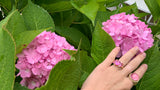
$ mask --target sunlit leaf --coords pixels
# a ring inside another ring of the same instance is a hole
[[[71,2],[74,7],[75,8],[80,11],[80,12],[84,14],[91,20],[93,25],[94,25],[94,21],[97,14],[98,8],[99,10],[99,4],[95,1],[97,0],[88,0],[87,2],[85,1],[80,0],[80,2],[76,2],[76,0],[71,0]]]
[[[1,46],[0,53],[0,86],[1,90],[12,90],[13,86],[14,86],[15,72],[14,73],[15,69],[15,64],[14,66],[15,61],[16,47],[15,41],[12,35],[6,27],[5,27],[9,18],[13,15],[11,13],[6,19],[0,22],[0,48]]]
[[[70,42],[72,44],[77,48],[79,44],[80,40],[81,39],[82,39],[82,43],[81,48],[85,50],[90,50],[90,41],[89,40],[84,34],[77,30],[73,28],[61,27],[56,27],[56,33],[57,33],[62,36],[66,38],[66,40]]]
[[[25,23],[27,28],[27,30],[38,30],[47,28],[52,27],[51,31],[52,30],[53,31],[55,27],[54,24],[54,23],[51,17],[46,10],[45,10],[37,5],[33,4],[30,0],[28,0],[28,4],[24,9],[22,13],[22,14],[24,18]]]
[[[93,33],[92,44],[91,51],[91,55],[98,65],[99,64],[107,57],[107,56],[110,52],[115,46],[115,44],[113,40],[109,34],[108,34],[103,30],[102,29],[99,23],[97,23],[96,27]]]
[[[49,78],[46,84],[47,85],[45,85],[40,88],[35,90],[77,90],[79,81],[81,74],[81,72],[78,64],[74,61],[62,61],[57,64],[56,65],[52,70],[50,74]]]
[[[36,3],[44,8],[49,12],[51,13],[56,12],[64,11],[68,10],[73,9],[73,7],[70,2],[70,0],[35,0]]]
[[[147,56],[144,61],[144,64],[145,62],[148,66],[148,70],[147,71],[141,80],[138,84],[137,86],[137,90],[152,90],[152,89],[156,90],[160,90],[160,66],[159,68],[160,62],[160,52],[158,46],[158,42],[156,42],[154,46],[150,49],[146,51]]]
[[[154,20],[160,19],[160,9],[159,11],[160,6],[158,4],[157,0],[144,0],[147,5],[153,16]]]

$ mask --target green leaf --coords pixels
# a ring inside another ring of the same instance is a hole
[[[23,15],[19,15],[21,14],[16,10],[12,12],[11,15],[11,16],[8,20],[6,25],[6,29],[10,30],[9,31],[13,36],[14,37],[18,35],[16,34],[22,33],[20,32],[26,31],[26,26],[25,28],[24,20],[22,16]]]
[[[15,50],[16,45],[12,35],[11,34],[6,28],[4,24],[6,24],[6,20],[5,20],[1,22],[0,25],[0,48],[1,46],[0,53],[0,86],[1,90],[12,90],[13,88],[15,76],[15,60],[16,48]],[[8,19],[7,17],[6,19]]]
[[[91,73],[86,72],[85,71],[81,77],[79,84],[80,89],[81,88],[84,82],[90,74]]]
[[[140,18],[144,17],[150,14],[148,13],[139,13],[134,16],[136,16]]]
[[[160,7],[158,4],[157,0],[144,0],[148,7],[151,12],[151,13],[153,16],[154,20],[156,20],[160,19],[160,9],[159,11]]]
[[[143,77],[140,81],[137,86],[137,90],[152,90],[152,89],[156,90],[160,90],[160,55],[159,57],[160,53],[158,46],[158,40],[153,47],[146,51],[147,56],[146,57],[144,61],[144,63],[148,64],[148,69],[144,76]]]
[[[22,24],[24,24],[22,16],[21,17],[19,13],[16,9],[15,11],[12,11],[5,19],[0,22],[0,48],[1,46],[0,53],[0,80],[1,78],[0,82],[0,86],[2,90],[12,90],[13,88],[15,76],[15,67],[16,51],[16,42],[14,38],[16,35],[17,34],[18,34],[24,31],[25,30],[25,26]]]
[[[0,0],[0,6],[1,6],[8,12],[12,9],[11,0]]]
[[[89,40],[93,39],[92,38],[93,27],[92,24],[72,24],[72,28],[75,28],[82,33],[87,37],[88,37]],[[83,21],[82,20],[82,22],[83,22]]]
[[[66,60],[68,61],[62,61],[57,64],[56,65],[52,70],[50,74],[49,78],[45,86],[43,86],[40,88],[35,90],[77,90],[80,77],[81,77],[81,72],[78,64],[74,61],[70,61]]]
[[[93,70],[97,65],[95,61],[90,57],[88,56],[86,51],[79,51],[76,56],[76,59],[80,65],[82,70],[86,72],[91,73]]]
[[[70,2],[70,0],[36,0],[35,2],[41,6],[45,9],[50,13],[57,12],[65,11],[68,10],[73,9],[73,7]]]
[[[76,10],[68,10],[70,11],[57,12],[52,14],[52,16],[54,20],[56,26],[65,26],[69,27],[75,19],[82,17],[81,16],[77,14],[81,13]]]
[[[16,2],[16,8],[20,11],[22,11],[27,4],[28,2],[28,0],[17,0],[19,1],[15,0]]]
[[[160,6],[160,1],[158,0],[156,0],[159,6]]]
[[[106,0],[106,7],[110,7],[117,6],[121,3],[122,3],[127,0]]]
[[[138,7],[135,5],[137,4],[133,4],[131,5],[122,7],[119,11],[120,13],[123,12],[128,12],[133,9]]]
[[[105,32],[101,27],[99,23],[98,22],[93,33],[92,41],[91,54],[91,55],[98,65],[99,64],[107,57],[107,56],[110,52],[115,46],[115,44],[113,40],[110,35]]]
[[[22,14],[24,18],[25,24],[26,24],[27,30],[38,30],[47,28],[52,27],[52,31],[53,31],[55,27],[54,24],[54,23],[51,17],[46,10],[45,10],[37,5],[33,4],[30,0],[28,0],[28,4],[24,9],[22,13]]]
[[[68,41],[77,48],[79,44],[80,40],[81,38],[82,40],[81,49],[88,50],[89,52],[90,48],[90,42],[88,38],[83,34],[79,31],[73,28],[61,27],[56,27],[56,33],[57,33],[62,36],[66,38],[67,40]]]
[[[77,53],[76,52],[75,50],[70,50],[62,49],[69,54],[71,56]]]
[[[99,10],[99,4],[95,1],[97,0],[88,0],[87,2],[83,0],[80,0],[80,2],[76,2],[76,0],[71,0],[71,2],[74,8],[75,8],[80,11],[80,12],[84,14],[91,20],[93,25],[94,25],[95,18],[97,14],[98,8]]]
[[[16,82],[14,85],[14,89],[12,90],[31,90],[27,88],[23,86],[22,86],[18,83]]]
[[[98,11],[95,21],[96,22],[95,25],[97,22],[101,23],[106,21],[111,18],[110,17],[110,16],[116,14],[117,11],[111,11],[113,12],[107,11]],[[102,27],[102,24],[101,25]]]
[[[153,25],[151,26],[150,27],[152,31],[153,36],[154,35],[158,32],[160,32],[160,25],[156,25],[156,26]]]

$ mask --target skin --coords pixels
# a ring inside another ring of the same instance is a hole
[[[134,73],[138,74],[140,80],[146,71],[147,69],[147,64],[143,64],[138,68],[137,68],[144,59],[146,56],[146,54],[145,53],[141,53],[134,57],[137,53],[139,50],[139,48],[137,47],[135,47],[129,50],[126,54],[122,56],[119,60],[123,63],[124,67],[123,69],[116,66],[112,64],[120,50],[120,49],[121,48],[118,47],[114,48],[103,62],[97,66],[86,80],[83,85],[81,90],[129,90],[133,87],[133,83],[129,76],[130,73]]]

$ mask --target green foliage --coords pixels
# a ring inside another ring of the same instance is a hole
[[[70,0],[35,0],[36,3],[41,6],[45,9],[50,13],[64,11],[68,10],[73,9],[73,7],[70,2]]]
[[[152,35],[153,33],[154,35],[158,33],[159,31],[160,33],[160,25],[158,24],[159,25],[151,26],[150,27],[152,31]]]
[[[11,0],[0,0],[0,6],[1,6],[8,12],[12,9],[11,2]]]
[[[16,7],[19,11],[23,11],[21,10],[25,8],[24,7],[28,4],[28,0],[17,0],[16,3]]]
[[[77,0],[71,0],[71,2],[74,7],[75,8],[80,11],[80,12],[84,14],[91,20],[93,25],[94,25],[94,21],[97,14],[98,8],[99,10],[99,4],[95,1],[97,0],[91,0],[85,1],[87,0],[81,0],[78,2],[75,1]]]
[[[148,69],[144,76],[143,77],[140,81],[137,86],[137,90],[152,90],[150,89],[159,90],[160,88],[160,78],[159,80],[160,76],[160,66],[159,68],[160,63],[160,59],[159,54],[160,56],[160,51],[158,49],[158,40],[153,47],[146,51],[147,56],[143,63],[149,64],[148,65]]]
[[[6,27],[13,36],[14,38],[19,34],[22,32],[26,31],[26,29],[22,15],[20,15],[20,13],[16,10],[11,13],[12,17],[10,17],[10,18],[7,22]]]
[[[79,44],[81,38],[82,40],[82,44],[81,48],[85,50],[88,50],[89,52],[90,48],[90,42],[88,38],[82,33],[79,31],[73,28],[61,27],[56,27],[56,33],[57,33],[62,36],[64,37],[72,44],[77,48]]]
[[[17,49],[16,47],[17,50],[17,53],[19,53],[25,48],[26,48],[27,45],[38,35],[42,32],[48,29],[43,29],[41,30],[35,30],[29,31],[25,31],[19,34],[18,33],[16,37],[15,37]]]
[[[154,20],[156,20],[160,19],[160,9],[159,11],[160,6],[158,5],[159,1],[157,0],[144,0],[147,5],[153,16]],[[158,1],[158,2],[157,3],[157,1]]]
[[[14,74],[15,68],[15,64],[13,63],[15,63],[16,47],[15,41],[12,34],[11,33],[7,28],[6,25],[8,21],[11,17],[13,14],[12,12],[6,19],[0,22],[0,48],[1,46],[0,53],[0,86],[1,90],[11,90],[13,88],[15,76]]]
[[[128,12],[134,8],[137,8],[136,4],[132,4],[134,5],[126,6],[122,7],[119,11],[120,13],[123,12]]]
[[[159,6],[160,6],[160,1],[158,0],[156,0]]]
[[[93,28],[92,24],[73,24],[72,27],[75,28],[86,36],[90,41],[91,43],[92,36]],[[83,21],[82,20],[82,22],[83,22]],[[84,20],[84,22],[85,22],[85,21]]]
[[[46,11],[44,11],[41,9],[38,10],[42,12],[38,14],[44,14],[44,17],[45,20],[43,20],[43,22],[41,22],[41,26],[42,25],[46,24],[44,27],[39,27],[38,29],[30,31],[27,31],[26,26],[24,22],[28,22],[29,20],[26,21],[24,18],[27,17],[28,12],[27,14],[24,9],[24,16],[20,15],[21,14],[17,11],[19,10],[12,10],[8,16],[3,20],[0,23],[0,48],[1,46],[0,53],[0,86],[1,90],[13,90],[14,85],[15,73],[15,67],[16,53],[18,53],[25,47],[22,47],[20,46],[26,45],[25,48],[38,34],[45,30],[52,28],[53,30],[54,24],[51,17],[49,15]],[[16,84],[14,90],[15,90],[21,87],[17,86]],[[32,10],[35,11],[35,9],[38,11],[37,9],[33,7]],[[50,22],[50,24],[48,24],[48,26],[45,22]],[[49,19],[46,19],[45,16],[46,17],[50,17]],[[29,28],[33,28],[34,25],[31,25],[33,26]],[[35,5],[33,4],[32,4],[33,6]],[[36,20],[38,20],[37,18]],[[31,5],[31,2],[30,3]],[[28,26],[27,27],[28,29]]]
[[[83,87],[82,86],[84,82],[90,74],[91,73],[86,72],[85,71],[81,77],[80,81],[79,82],[79,87]]]
[[[54,27],[54,23],[51,17],[46,10],[45,10],[37,5],[33,4],[30,0],[28,0],[28,4],[24,9],[22,13],[22,14],[24,18],[25,23],[27,28],[27,30],[37,30],[44,29],[50,27],[52,27],[52,29],[50,30],[54,31],[55,25]]]
[[[127,0],[106,0],[106,5],[107,7],[118,6],[119,4],[124,2],[125,1]]]
[[[102,29],[99,23],[97,23],[96,27],[93,33],[92,44],[91,51],[91,55],[96,62],[98,64],[99,64],[106,58],[109,53],[115,46],[113,39],[110,37],[112,36],[110,36],[103,30]]]
[[[76,64],[77,62],[82,73],[82,75],[79,81],[79,87],[80,89],[83,83],[89,75],[97,65],[95,61],[89,56],[88,57],[88,53],[86,51],[80,50],[81,45],[81,41],[80,40],[80,44],[79,44],[77,52],[70,50],[64,50],[71,55],[71,60],[76,61]]]
[[[141,12],[139,12],[138,8],[135,2],[134,4],[130,5],[129,6],[124,4],[124,6],[118,10],[121,14],[121,12],[126,12],[126,14],[136,14],[134,15],[140,18],[144,17],[148,15],[149,15],[149,13]]]
[[[81,51],[77,53],[76,59],[79,63],[81,68],[84,72],[88,72],[90,74],[97,65],[95,61],[90,57],[86,54],[88,53],[84,51]]]
[[[101,23],[106,21],[111,18],[110,17],[110,16],[118,13],[116,12],[118,11],[111,11],[113,12],[107,11],[98,11],[95,21],[96,22],[95,25],[97,22]],[[101,24],[100,24],[101,26],[103,25]]]
[[[55,25],[58,26],[64,26],[69,27],[72,23],[74,20],[74,19],[78,18],[78,15],[77,14],[79,13],[74,10],[68,10],[70,11],[57,12],[52,14],[53,20],[55,21]]]
[[[79,66],[75,61],[71,61],[65,60],[67,61],[62,61],[57,64],[56,65],[52,70],[50,74],[49,79],[46,84],[46,85],[41,87],[41,88],[35,90],[77,90],[78,86],[79,78],[80,80],[81,72]]]

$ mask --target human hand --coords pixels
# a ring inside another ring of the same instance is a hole
[[[145,53],[141,53],[134,57],[137,53],[139,51],[138,47],[135,47],[131,49],[124,55],[118,60],[122,63],[123,63],[123,67],[125,68],[121,68],[115,65],[112,65],[112,64],[115,60],[115,58],[119,52],[121,48],[117,47],[115,48],[114,48],[105,60],[100,64],[96,67],[86,80],[83,85],[81,90],[130,90],[134,84],[133,83],[134,80],[132,79],[136,79],[137,83],[146,71],[147,69],[147,64],[142,64],[137,70],[137,68],[144,59],[146,55]],[[129,77],[130,72],[131,73],[133,72],[136,77],[132,78]]]

